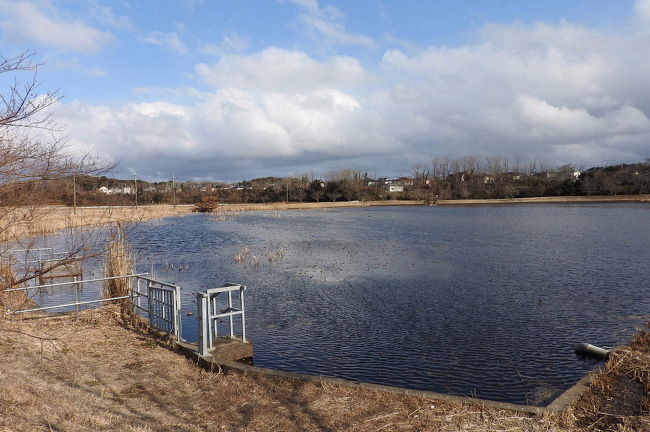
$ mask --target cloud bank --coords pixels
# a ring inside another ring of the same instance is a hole
[[[650,32],[646,30],[650,21],[650,0],[639,1],[626,31],[604,32],[571,23],[486,25],[471,43],[456,47],[433,46],[410,54],[396,48],[385,50],[375,65],[365,65],[351,56],[315,57],[303,51],[269,48],[254,53],[222,55],[216,62],[195,64],[192,71],[205,87],[184,105],[163,100],[149,103],[130,103],[117,106],[95,106],[75,101],[58,105],[56,115],[67,126],[73,146],[91,151],[109,160],[122,160],[122,170],[134,169],[148,177],[168,178],[172,171],[187,178],[241,179],[254,176],[297,174],[352,166],[386,175],[408,170],[414,163],[427,163],[432,157],[451,157],[469,154],[489,154],[541,158],[551,163],[599,164],[604,162],[635,161],[650,157],[650,92],[646,83],[650,72]],[[317,18],[325,13],[315,0],[292,0],[306,10],[306,16]],[[333,11],[324,17],[332,21]]]

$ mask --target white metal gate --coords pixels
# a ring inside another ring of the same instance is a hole
[[[138,283],[141,279],[146,282],[147,286],[146,294],[140,291],[139,282],[136,288],[136,306],[147,311],[150,325],[153,329],[175,335],[180,341],[181,333],[181,316],[180,312],[181,308],[180,287],[167,283],[144,277],[138,277]],[[147,305],[146,309],[141,306],[141,297],[147,298]]]

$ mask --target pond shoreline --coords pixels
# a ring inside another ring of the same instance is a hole
[[[640,195],[594,196],[554,196],[498,199],[460,199],[442,200],[429,204],[431,206],[442,205],[440,206],[459,205],[464,206],[538,204],[579,204],[602,203],[629,203],[633,202],[650,203],[650,193]],[[414,206],[427,205],[426,200],[385,200],[381,201],[351,201],[329,202],[307,202],[301,203],[297,202],[253,203],[219,203],[214,212],[234,212],[257,211],[325,209],[338,208],[355,208],[403,206]]]
[[[648,374],[633,373],[650,368],[650,334],[647,327],[641,329],[629,344],[618,349],[603,370],[593,374],[593,382],[580,397],[556,410],[511,406],[455,397],[433,398],[417,393],[388,392],[380,386],[342,385],[331,379],[300,380],[290,376],[268,376],[207,366],[208,371],[179,353],[173,343],[152,333],[125,325],[114,306],[78,314],[21,319],[7,322],[0,329],[0,353],[8,360],[2,363],[4,416],[0,416],[0,427],[8,430],[75,429],[81,427],[100,431],[117,430],[180,430],[195,431],[220,427],[235,430],[391,430],[516,430],[572,432],[593,430],[596,423],[599,430],[646,431],[650,421],[643,411],[647,398],[630,399],[636,384],[648,385]],[[209,400],[221,400],[220,410],[202,409]]]
[[[496,205],[519,204],[564,204],[597,203],[618,203],[641,202],[647,203],[650,202],[650,194],[645,194],[641,195],[629,195],[607,196],[556,196],[540,197],[518,198],[496,199],[470,199],[448,200],[439,200],[437,205]]]

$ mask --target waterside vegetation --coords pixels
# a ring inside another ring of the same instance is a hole
[[[280,378],[205,371],[190,360],[175,352],[173,344],[123,322],[117,306],[81,312],[77,320],[72,316],[3,321],[0,327],[0,353],[4,360],[0,365],[0,430],[77,430],[149,432],[154,431],[248,430],[275,430],[290,431],[307,430],[402,431],[406,430],[567,432],[592,431],[640,432],[650,430],[650,329],[645,327],[629,345],[615,351],[605,369],[597,374],[591,388],[577,401],[560,413],[533,414],[495,408],[488,405],[451,402],[366,389]]]

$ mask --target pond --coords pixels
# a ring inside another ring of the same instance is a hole
[[[183,336],[189,340],[197,340],[195,292],[233,282],[247,285],[247,335],[254,341],[256,366],[524,404],[545,405],[596,366],[596,361],[577,357],[572,348],[580,341],[610,348],[627,341],[650,311],[650,206],[645,204],[398,207],[243,213],[218,220],[208,215],[193,215],[140,224],[131,235],[131,243],[138,248],[140,269],[147,270],[153,265],[159,279],[180,284],[183,288]],[[233,257],[246,247],[249,251],[239,263]]]

